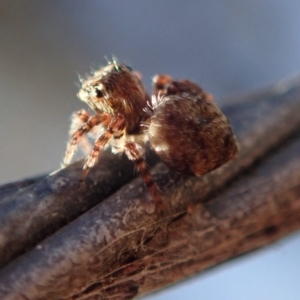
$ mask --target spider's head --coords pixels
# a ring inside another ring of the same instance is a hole
[[[122,114],[128,122],[129,127],[135,127],[144,113],[143,109],[146,105],[149,98],[145,91],[140,79],[140,76],[129,67],[123,64],[119,63],[113,58],[113,61],[108,63],[108,65],[95,72],[94,74],[82,82],[82,86],[78,94],[78,97],[85,102],[94,110],[99,113],[104,112],[113,115]]]

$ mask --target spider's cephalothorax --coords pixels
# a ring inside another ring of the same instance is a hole
[[[196,84],[187,80],[175,81],[168,75],[158,75],[154,77],[153,82],[156,95],[151,119],[148,131],[148,137],[152,147],[160,157],[163,162],[171,168],[182,173],[199,176],[219,167],[235,156],[238,150],[236,139],[226,117],[212,100],[212,96],[204,91]]]
[[[107,113],[113,117],[119,114],[124,116],[127,133],[136,132],[140,131],[140,122],[145,114],[144,109],[149,98],[138,76],[128,66],[118,63],[115,59],[113,61],[93,74],[91,77],[83,81],[81,89],[78,94],[78,97],[85,102],[94,110],[98,113]]]
[[[211,95],[207,93],[195,83],[187,80],[175,81],[170,75],[156,75],[153,79],[153,89],[152,104],[141,82],[139,74],[114,60],[82,82],[82,86],[78,95],[81,100],[85,102],[94,110],[95,114],[91,116],[88,112],[81,110],[74,115],[70,133],[71,137],[66,150],[64,165],[69,164],[75,152],[79,141],[87,134],[92,132],[97,135],[92,149],[85,159],[83,170],[84,177],[97,161],[99,154],[108,143],[112,146],[112,153],[125,152],[128,158],[134,161],[141,176],[160,209],[164,207],[160,194],[152,179],[144,159],[144,141],[148,140],[151,146],[165,164],[177,171],[187,174],[199,176],[220,166],[232,158],[237,152],[237,143],[231,128],[226,118],[214,102]],[[144,132],[144,126],[149,127]]]

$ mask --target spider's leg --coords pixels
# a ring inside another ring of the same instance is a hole
[[[69,136],[72,136],[83,124],[87,122],[90,117],[90,114],[86,111],[82,109],[83,110],[78,111],[74,113],[73,114],[71,118],[71,124],[69,132]],[[91,144],[89,140],[86,135],[83,135],[79,142],[79,146],[80,150],[84,153],[85,156],[90,152],[91,148]],[[89,132],[90,134],[93,130]]]
[[[89,113],[87,111],[83,110],[79,110],[79,111],[73,113],[71,117],[71,124],[69,132],[69,135],[72,136],[81,126],[87,122],[90,117]]]
[[[167,92],[168,86],[173,82],[173,78],[169,75],[165,74],[158,74],[153,77],[152,82],[153,90],[153,94],[157,96],[160,95],[165,95]]]
[[[92,150],[88,156],[86,157],[85,162],[83,167],[84,171],[84,177],[88,174],[89,170],[95,165],[98,159],[99,154],[103,149],[104,147],[114,134],[115,133],[121,131],[125,128],[125,119],[123,115],[119,114],[111,120],[110,124],[107,127],[107,128],[99,137],[95,142]]]
[[[160,191],[158,189],[156,185],[153,181],[147,165],[143,156],[143,151],[142,153],[141,148],[137,143],[131,142],[126,142],[125,147],[125,152],[128,158],[134,162],[139,172],[142,179],[149,190],[151,194],[159,209],[164,210],[165,206],[162,200]]]
[[[89,117],[88,118],[85,123],[81,126],[74,132],[73,133],[69,142],[68,143],[64,159],[62,165],[65,166],[69,164],[76,150],[78,142],[82,137],[83,135],[87,133],[91,130],[96,126],[100,124],[106,125],[111,120],[111,116],[108,114],[97,114],[97,115]]]

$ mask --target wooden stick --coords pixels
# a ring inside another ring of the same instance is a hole
[[[0,271],[0,299],[130,299],[135,296],[150,292],[187,277],[227,259],[269,243],[299,227],[300,194],[299,181],[300,164],[299,157],[300,143],[298,139],[287,144],[286,139],[300,129],[300,79],[296,79],[281,82],[263,91],[229,102],[222,108],[232,124],[240,144],[240,154],[236,159],[218,170],[199,178],[183,176],[170,170],[160,163],[151,170],[154,178],[163,192],[168,209],[164,214],[158,213],[140,179],[133,180],[106,199],[107,195],[118,189],[115,165],[121,166],[119,160],[109,155],[104,159],[114,166],[107,169],[101,167],[90,174],[86,182],[80,182],[80,164],[76,164],[3,199],[0,203],[1,243],[1,259],[4,266]],[[232,185],[220,191],[217,197],[213,195],[230,180]],[[251,167],[253,171],[242,177],[241,172]],[[98,202],[96,206],[78,217],[79,214]],[[252,164],[260,158],[260,163],[255,169]],[[70,220],[76,218],[73,222],[57,231]],[[278,152],[267,155],[270,150],[276,148]],[[88,206],[84,201],[93,203]],[[16,257],[27,250],[26,254]]]

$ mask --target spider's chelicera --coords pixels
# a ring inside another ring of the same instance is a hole
[[[69,164],[76,150],[79,141],[88,133],[99,127],[103,130],[98,130],[98,135],[90,152],[86,157],[83,168],[84,176],[96,164],[99,154],[109,142],[113,153],[125,152],[128,158],[134,162],[142,178],[152,195],[158,206],[163,207],[161,196],[152,179],[144,159],[145,142],[149,141],[150,145],[164,163],[169,167],[179,172],[192,175],[200,176],[222,165],[235,156],[237,152],[237,143],[230,125],[224,115],[213,101],[212,96],[204,91],[196,83],[186,80],[175,81],[170,75],[156,75],[153,79],[153,94],[150,99],[141,82],[139,74],[130,68],[114,59],[104,67],[82,82],[78,97],[88,105],[95,112],[94,116],[83,110],[74,114],[71,127],[71,137],[67,147],[63,165]]]

